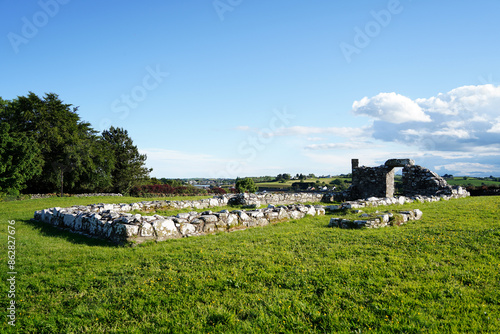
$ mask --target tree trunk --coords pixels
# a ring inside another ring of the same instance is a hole
[[[63,186],[63,176],[64,172],[62,166],[61,169],[61,197],[64,197]]]

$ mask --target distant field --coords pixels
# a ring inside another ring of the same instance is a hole
[[[500,182],[496,181],[486,180],[473,178],[469,177],[465,180],[464,177],[456,177],[453,179],[447,179],[448,184],[453,185],[460,185],[465,186],[470,184],[474,186],[489,185],[499,185],[500,187]]]
[[[185,333],[418,333],[422,332],[443,333],[497,332],[500,327],[500,246],[500,197],[479,197],[422,204],[413,204],[393,208],[422,209],[424,219],[402,226],[371,230],[342,230],[327,227],[331,215],[306,218],[243,231],[145,244],[134,248],[113,246],[105,242],[62,231],[43,224],[30,222],[36,209],[102,202],[134,202],[139,198],[96,198],[59,198],[0,203],[2,249],[0,257],[4,267],[1,272],[2,332],[47,333],[133,333],[156,332]],[[7,221],[15,221],[17,323],[15,329],[7,324],[6,307],[10,301],[7,295]]]
[[[488,185],[496,185],[500,186],[500,182],[496,181],[479,179],[471,177],[463,178],[465,177],[456,177],[453,179],[446,179],[447,183],[451,185],[455,185],[466,186],[471,185],[475,186]],[[276,182],[271,182],[255,183],[259,187],[267,188],[284,189],[289,189],[293,183],[301,181],[295,180],[291,180],[284,183]],[[325,183],[329,184],[332,180],[339,179],[343,181],[346,180],[350,182],[352,180],[349,178],[323,178],[319,179],[317,178],[304,180],[304,182],[315,182],[318,180]],[[396,175],[394,181],[398,183],[402,181],[402,175]]]
[[[287,189],[291,187],[293,183],[298,182],[300,182],[300,180],[289,180],[284,183],[278,182],[262,182],[256,183],[257,188],[258,187],[275,188],[287,188]],[[350,181],[352,179],[342,178],[312,178],[304,181],[305,182],[314,182],[314,183],[319,180],[320,182],[324,182],[327,184],[336,179],[339,179],[343,181],[346,180]]]

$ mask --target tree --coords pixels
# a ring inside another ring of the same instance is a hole
[[[255,193],[257,190],[257,188],[253,180],[254,179],[249,178],[239,179],[239,177],[236,181],[235,187],[239,193],[249,192],[250,193]]]
[[[186,183],[179,179],[170,179],[162,178],[159,180],[163,183],[161,184],[167,184],[173,187],[179,187],[185,185],[185,184]]]
[[[10,125],[6,123],[0,123],[0,193],[5,193],[13,195],[18,195],[20,191],[26,187],[25,182],[36,175],[41,173],[41,166],[39,160],[39,154],[38,147],[34,141],[23,133],[15,134],[9,133]]]
[[[286,173],[282,174],[280,174],[276,177],[276,181],[283,182],[285,182],[291,179],[291,175]]]
[[[109,154],[113,157],[114,165],[111,172],[111,185],[112,191],[122,193],[128,193],[133,186],[141,183],[149,177],[149,173],[153,170],[145,167],[145,162],[148,156],[139,154],[138,148],[134,145],[132,140],[129,136],[126,129],[112,127],[108,130],[103,131],[102,135],[102,139],[108,144]]]
[[[26,97],[20,96],[3,107],[0,117],[1,121],[9,124],[12,132],[18,134],[23,134],[37,146],[39,166],[42,173],[33,174],[31,178],[26,180],[28,191],[34,193],[54,192],[58,189],[63,190],[63,186],[67,187],[70,191],[81,187],[83,181],[89,178],[89,173],[95,172],[99,174],[101,170],[106,169],[105,165],[96,167],[96,163],[103,160],[92,154],[97,152],[93,149],[96,139],[95,132],[88,123],[81,121],[77,113],[78,108],[62,102],[56,93],[48,93],[42,98],[31,92]],[[91,181],[90,186],[95,188],[95,183]]]

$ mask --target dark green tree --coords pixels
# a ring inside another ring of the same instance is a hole
[[[114,164],[111,173],[111,190],[115,192],[124,193],[128,193],[133,186],[138,185],[147,180],[152,169],[148,169],[145,165],[146,155],[141,155],[128,134],[126,129],[112,127],[108,130],[103,131],[102,136],[103,140],[108,144],[109,153],[113,158]]]
[[[113,166],[113,160],[107,156],[107,145],[90,126],[90,124],[82,121],[77,113],[78,108],[62,102],[56,94],[50,93],[41,98],[31,92],[26,96],[21,96],[7,103],[1,100],[0,121],[9,124],[11,132],[24,139],[38,152],[36,161],[41,172],[37,173],[26,174],[27,192],[36,193],[43,193],[59,191],[78,192],[82,191],[89,192],[100,191],[111,185],[111,170]]]
[[[35,142],[38,147],[39,157],[42,172],[27,181],[27,191],[33,193],[42,192],[52,192],[63,189],[63,184],[69,192],[81,186],[82,179],[88,172],[83,166],[93,159],[90,148],[96,137],[95,132],[88,123],[81,121],[76,108],[62,102],[57,94],[49,93],[42,98],[31,92],[26,97],[20,96],[9,103],[2,113],[1,120],[9,124],[14,133],[22,133]]]
[[[184,184],[186,183],[179,179],[172,179],[162,178],[159,180],[163,183],[161,184],[167,184],[173,187],[178,187],[186,185]]]
[[[243,179],[237,179],[236,182],[235,186],[236,190],[240,193],[248,192],[250,193],[254,193],[258,190],[252,178],[245,178]]]
[[[41,173],[41,165],[39,159],[39,154],[38,147],[32,138],[28,137],[23,133],[16,133],[18,134],[9,133],[10,125],[4,122],[0,122],[0,193],[4,193],[12,195],[19,195],[19,192],[26,187],[25,183],[34,176]]]

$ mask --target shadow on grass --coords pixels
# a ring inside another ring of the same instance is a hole
[[[86,235],[70,232],[69,230],[65,229],[58,228],[48,224],[32,219],[28,220],[20,220],[24,223],[31,226],[35,229],[39,231],[42,236],[63,239],[71,243],[76,244],[83,244],[88,246],[111,247],[119,247],[124,245],[120,244],[114,243],[110,241],[94,238]]]

